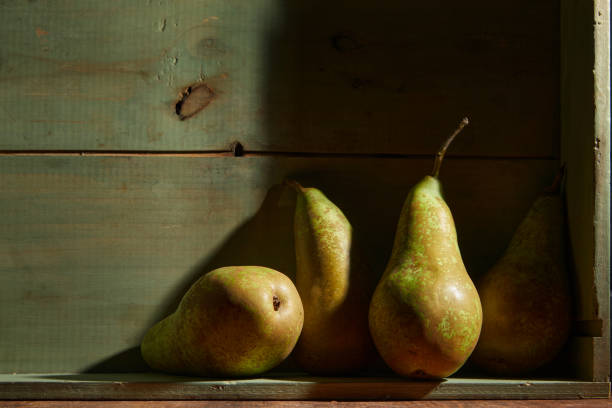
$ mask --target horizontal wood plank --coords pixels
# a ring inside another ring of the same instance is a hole
[[[288,177],[321,189],[350,219],[370,264],[372,286],[378,279],[389,256],[399,212],[410,186],[431,170],[432,160],[352,158],[220,157],[183,158],[171,157],[70,157],[0,157],[0,277],[0,372],[135,371],[146,369],[136,348],[147,328],[172,311],[188,287],[202,274],[220,266],[255,264],[274,268],[294,277],[294,258],[292,234],[294,194],[278,184]],[[449,158],[441,171],[447,199],[456,219],[459,242],[468,270],[475,279],[497,259],[533,199],[552,178],[558,165],[554,160],[469,160]]]
[[[319,0],[303,3],[256,0],[241,3],[222,1],[125,1],[65,0],[53,2],[0,2],[0,150],[134,150],[138,151],[229,150],[232,143],[239,140],[248,151],[431,154],[465,114],[474,123],[454,145],[452,153],[471,156],[559,157],[559,6],[557,1],[507,0],[492,2],[486,0],[412,2],[384,0],[373,10],[369,1],[357,0],[348,5]]]
[[[408,400],[432,399],[436,400],[459,399],[564,399],[609,398],[609,383],[544,380],[516,380],[450,379],[439,381],[410,381],[397,378],[352,378],[296,377],[289,376],[227,381],[168,376],[156,374],[74,375],[0,375],[0,399],[101,399],[143,399],[152,400],[160,399],[259,400]]]

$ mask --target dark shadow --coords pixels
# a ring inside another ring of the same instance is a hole
[[[256,214],[244,223],[227,238],[219,250],[196,267],[176,286],[159,306],[155,318],[143,325],[142,338],[148,328],[176,310],[179,303],[185,293],[194,282],[206,273],[218,268],[231,265],[259,265],[269,267],[283,272],[293,280],[295,276],[295,252],[293,240],[293,221],[296,195],[292,189],[278,183],[270,189]],[[348,180],[343,177],[308,170],[302,173],[288,174],[308,186],[316,186],[324,191],[329,191],[328,197],[341,208],[346,209],[345,213],[349,218],[354,217],[364,218],[368,214],[359,213],[368,209],[353,201],[354,194],[366,194],[366,186],[354,188],[358,180]],[[83,373],[133,373],[150,371],[140,354],[139,347],[133,347],[106,359],[85,369]],[[393,374],[377,356],[373,356],[373,361],[365,371],[354,374],[361,376],[388,376]],[[376,269],[372,268],[367,285],[371,292],[379,277],[380,265],[386,261],[386,254],[371,262],[370,251],[365,251],[366,262],[376,264]],[[290,357],[274,369],[271,374],[286,373],[300,373],[300,369]],[[357,240],[369,244],[372,239],[365,239],[365,233],[357,234]],[[383,240],[385,246],[390,244],[393,233],[380,235],[388,235],[388,239]],[[360,245],[371,249],[372,245]],[[390,223],[386,226],[395,226]]]
[[[557,154],[559,121],[558,92],[559,71],[558,66],[558,5],[548,2],[537,5],[527,0],[506,1],[493,3],[480,0],[457,2],[434,0],[419,3],[396,0],[381,0],[373,8],[371,2],[360,0],[348,2],[316,0],[285,2],[275,7],[281,16],[269,31],[265,89],[266,143],[269,150],[374,154],[431,154],[438,148],[440,135],[446,135],[458,119],[468,114],[472,120],[471,130],[453,143],[453,154],[482,155],[524,155],[530,148],[516,142],[520,134],[536,150]],[[541,90],[524,97],[527,89]]]
[[[180,376],[158,373],[154,373],[149,371],[139,372],[122,371],[112,372],[89,372],[74,374],[43,374],[37,375],[37,378],[70,381],[97,382],[124,382],[128,383],[141,382],[165,382],[169,383],[182,382],[190,382],[208,379],[194,377]]]
[[[125,350],[110,357],[87,368],[82,371],[84,373],[120,373],[141,372],[145,372],[150,370],[146,363],[143,359],[140,352],[140,347],[136,346]]]
[[[254,216],[243,224],[226,239],[219,251],[197,266],[176,286],[159,306],[155,318],[143,325],[142,338],[148,328],[175,311],[182,297],[193,283],[206,273],[221,267],[235,265],[252,265],[265,266],[282,272],[293,279],[295,272],[295,266],[293,240],[293,215],[295,204],[295,193],[289,188],[282,185],[276,185],[269,190],[260,208]],[[138,346],[116,354],[85,369],[83,373],[145,372],[150,370],[140,355],[140,350]],[[290,361],[285,361],[279,369],[289,371],[297,371]]]
[[[268,192],[261,206],[255,215],[244,223],[228,237],[217,252],[205,261],[195,267],[173,291],[160,306],[157,321],[173,312],[177,307],[182,297],[193,283],[206,273],[221,267],[239,265],[250,265],[263,266],[277,270],[293,279],[295,275],[295,267],[293,237],[293,215],[295,204],[295,194],[288,188],[282,185],[275,185]]]
[[[438,147],[441,135],[446,135],[458,119],[468,113],[475,119],[472,130],[454,144],[454,151],[478,155],[497,152],[489,142],[489,135],[501,132],[500,140],[514,140],[516,134],[557,134],[558,113],[546,98],[557,95],[545,87],[559,81],[554,75],[544,86],[543,99],[523,100],[524,78],[537,84],[541,73],[530,74],[534,59],[547,58],[556,61],[556,43],[551,46],[547,31],[542,41],[543,50],[521,39],[537,26],[546,31],[556,17],[553,13],[540,13],[526,0],[499,5],[475,0],[453,3],[436,0],[418,3],[395,0],[384,0],[372,8],[372,2],[282,1],[275,5],[274,23],[266,34],[265,71],[258,119],[263,122],[263,160],[271,164],[258,181],[271,186],[287,178],[294,178],[304,185],[318,187],[343,211],[356,228],[356,233],[372,270],[371,287],[377,282],[390,254],[397,218],[408,189],[403,188],[423,175],[396,173],[377,180],[361,177],[371,170],[364,168],[349,172],[334,163],[352,159],[341,155],[355,153],[403,155],[433,154]],[[175,310],[184,293],[203,274],[220,267],[232,265],[259,265],[274,268],[294,278],[293,215],[296,195],[281,185],[271,188],[258,211],[227,238],[217,252],[207,257],[184,277],[158,308],[152,321],[143,323],[143,331]],[[88,373],[122,372],[146,369],[136,346],[87,368]],[[394,381],[401,382],[379,358],[363,375],[392,377]],[[508,122],[509,114],[524,118],[520,110],[531,111],[529,107],[548,108],[540,116]],[[419,382],[422,386],[413,398],[424,397],[441,382]],[[300,371],[289,358],[270,374]],[[306,153],[340,153],[340,156],[313,157],[311,162]],[[325,395],[327,384],[313,387],[313,395]],[[467,366],[455,375],[464,378],[475,373]],[[254,153],[255,148],[244,141],[244,154]],[[401,190],[393,190],[397,179],[406,180]],[[386,394],[371,397],[384,399]]]

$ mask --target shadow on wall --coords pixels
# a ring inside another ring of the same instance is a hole
[[[367,173],[370,169],[358,169],[353,162],[350,174],[341,167],[351,159],[336,156],[325,163],[302,153],[350,153],[426,155],[435,153],[440,141],[466,112],[481,118],[453,147],[456,151],[476,155],[486,152],[497,152],[484,136],[476,145],[474,137],[501,131],[500,140],[513,140],[524,126],[533,132],[557,134],[550,122],[557,123],[557,111],[541,113],[530,121],[515,121],[500,129],[498,117],[534,105],[550,106],[536,98],[532,101],[514,100],[521,97],[521,88],[499,81],[508,78],[518,81],[518,70],[529,71],[533,57],[529,52],[539,45],[529,46],[526,52],[516,51],[523,31],[528,32],[535,26],[550,27],[549,21],[542,23],[541,18],[555,19],[555,14],[521,13],[524,28],[515,24],[517,12],[531,9],[527,0],[524,8],[509,0],[502,4],[476,0],[454,4],[439,0],[418,3],[395,0],[384,0],[372,8],[372,2],[356,0],[348,7],[344,3],[319,0],[290,2],[270,0],[262,1],[279,15],[261,34],[265,37],[263,76],[260,89],[261,105],[256,120],[262,120],[253,144],[243,142],[246,155],[260,149],[269,166],[259,180],[261,185],[272,186],[287,177],[321,188],[346,214],[351,221],[358,219],[384,239],[370,241],[373,245],[367,254],[375,272],[372,277],[376,282],[389,254],[397,217],[407,190],[390,191],[400,177],[408,184],[413,175],[393,172],[376,181],[371,177],[364,183],[357,172]],[[220,249],[191,271],[166,298],[155,321],[147,322],[148,327],[172,312],[189,286],[203,274],[221,266],[254,264],[268,266],[294,277],[293,222],[294,196],[278,185],[270,190],[257,213],[226,238]],[[136,346],[89,367],[86,372],[114,372],[147,370]],[[380,222],[372,221],[372,214],[376,214]],[[554,76],[549,81],[558,86]],[[385,201],[383,205],[371,197]],[[545,98],[552,92],[543,92]]]
[[[295,203],[295,194],[287,188],[281,185],[276,185],[270,189],[260,208],[254,216],[243,224],[226,239],[220,250],[192,270],[183,279],[167,297],[163,304],[157,309],[161,312],[156,318],[146,323],[147,329],[160,320],[175,311],[182,297],[193,283],[206,273],[223,266],[238,265],[259,265],[269,267],[281,271],[293,279],[295,275],[295,268],[293,240],[293,214]],[[90,373],[133,372],[149,371],[148,367],[140,355],[140,347],[133,347],[115,355],[88,368],[83,372]]]
[[[260,87],[262,105],[259,110],[261,121],[259,145],[254,147],[246,141],[242,142],[246,153],[256,149],[289,153],[316,153],[395,152],[399,147],[393,144],[394,135],[401,133],[402,140],[408,129],[415,129],[409,117],[422,116],[418,123],[427,123],[428,102],[420,97],[445,86],[448,76],[435,77],[430,71],[443,69],[445,56],[419,46],[419,36],[429,36],[438,30],[431,22],[441,18],[436,6],[416,6],[399,0],[385,1],[373,10],[369,1],[357,0],[348,7],[342,3],[318,0],[289,2],[270,0],[263,5],[277,14],[272,25],[257,34],[265,37],[265,46],[259,51],[265,55],[262,83]],[[215,255],[204,254],[206,260],[189,272],[163,302],[155,319],[146,323],[147,328],[174,311],[184,293],[201,275],[221,266],[256,264],[278,269],[293,278],[295,268],[292,227],[295,195],[275,186],[268,193],[258,212],[229,236]],[[354,207],[355,197],[379,186],[361,185],[359,180],[342,174],[339,168],[327,173],[319,167],[321,161],[302,159],[298,169],[293,167],[292,155],[270,156],[266,173],[261,175],[261,184],[271,186],[286,177],[294,177],[305,184],[319,187],[342,209]],[[136,346],[89,367],[85,372],[131,372],[148,370]],[[388,237],[373,247],[382,252],[375,261],[378,271],[387,255],[386,249],[391,242],[395,220],[405,192],[396,193],[396,207],[390,206],[391,215],[385,217],[384,223]],[[354,211],[365,220],[372,212],[368,201],[360,200],[361,208]],[[410,115],[406,115],[405,106],[415,97],[421,99],[422,104],[410,105]],[[440,103],[453,104],[446,98],[439,102],[435,115],[440,114]],[[257,0],[252,7],[262,6],[262,2]],[[437,121],[429,131],[436,132]],[[181,106],[186,112],[190,106]],[[342,185],[343,180],[352,185]]]

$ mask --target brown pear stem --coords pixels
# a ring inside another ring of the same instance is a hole
[[[285,179],[283,183],[285,185],[291,188],[297,192],[302,192],[304,191],[304,187],[298,182],[294,180]]]
[[[560,191],[561,185],[565,171],[565,164],[563,164],[559,169],[552,184],[544,189],[544,192],[548,194],[558,194]]]
[[[462,119],[462,120],[458,126],[448,139],[444,143],[439,150],[436,155],[433,168],[432,175],[434,178],[438,178],[442,162],[447,149],[454,139],[462,130],[465,126],[469,124],[469,119],[466,117]]]

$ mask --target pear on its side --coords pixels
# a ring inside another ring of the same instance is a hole
[[[482,323],[482,311],[478,294],[464,266],[458,245],[453,216],[444,200],[438,174],[444,153],[452,140],[467,123],[465,118],[460,126],[439,150],[431,176],[426,176],[410,190],[401,212],[391,257],[372,298],[369,311],[369,326],[375,344],[381,356],[390,368],[400,375],[415,378],[441,378],[451,375],[463,365],[476,346]]]
[[[294,348],[303,324],[303,308],[298,293],[290,279],[276,270],[257,266],[231,266],[217,269],[206,274],[193,284],[183,297],[176,311],[152,327],[145,335],[141,344],[141,354],[151,368],[168,373],[207,376],[222,376],[233,377],[253,375],[267,371],[282,362]]]
[[[549,362],[558,354],[568,337],[571,319],[571,297],[569,289],[569,278],[566,266],[564,246],[564,230],[565,224],[563,202],[558,190],[561,177],[561,172],[552,187],[536,199],[515,232],[503,256],[477,283],[483,307],[483,325],[481,337],[471,359],[475,365],[490,373],[498,375],[520,375],[534,370]]]
[[[296,261],[296,286],[304,307],[304,326],[294,353],[295,361],[306,371],[313,374],[331,375],[356,372],[363,369],[374,354],[374,349],[369,332],[367,317],[369,301],[368,278],[369,271],[359,253],[354,242],[352,227],[342,211],[317,188],[304,188],[296,182],[286,182],[298,192],[294,222]]]

